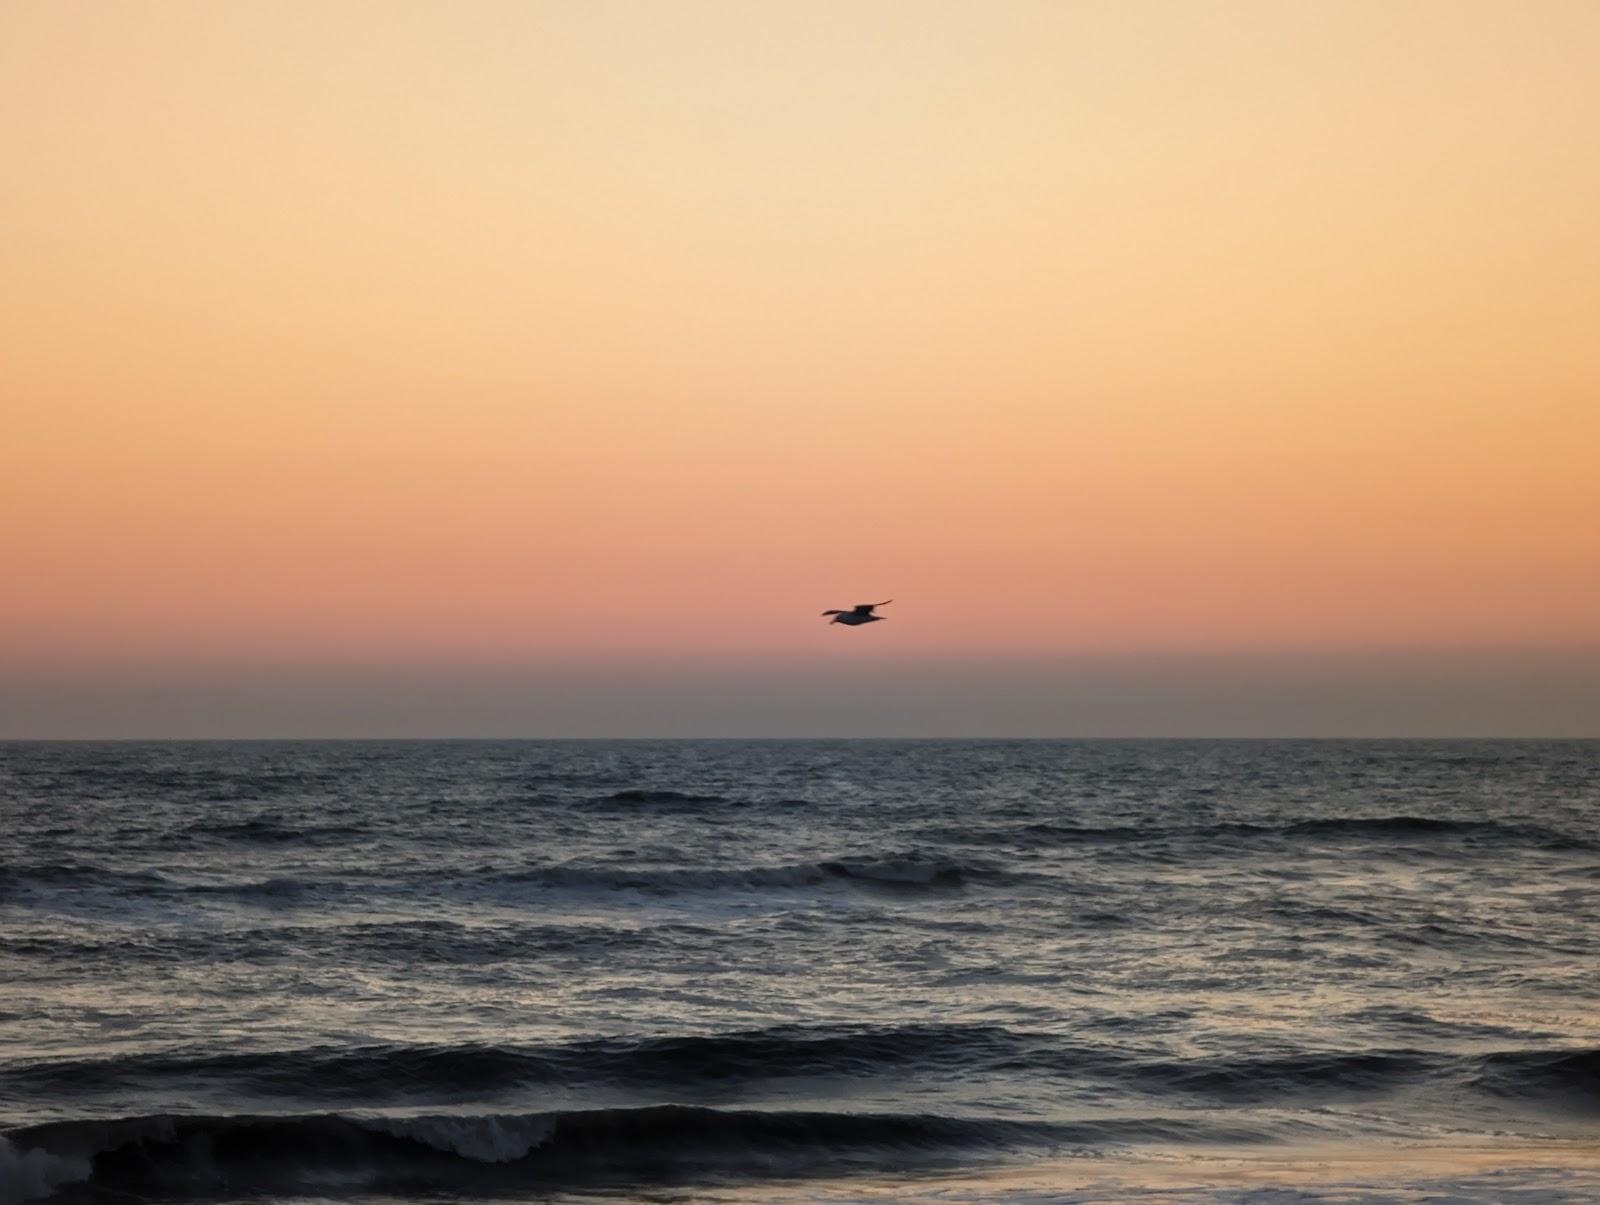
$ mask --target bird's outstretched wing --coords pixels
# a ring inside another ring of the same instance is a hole
[[[885,602],[864,604],[857,604],[854,608],[854,613],[865,615],[869,614],[877,607],[886,605],[894,600],[885,600]]]
[[[821,613],[823,616],[845,614],[845,611],[837,609],[830,609],[832,610],[827,610]]]

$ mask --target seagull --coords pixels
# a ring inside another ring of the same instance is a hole
[[[856,626],[882,620],[884,617],[873,614],[874,609],[888,604],[892,599],[884,602],[873,604],[859,604],[849,611],[835,609],[822,612],[824,616],[835,616],[829,623]]]

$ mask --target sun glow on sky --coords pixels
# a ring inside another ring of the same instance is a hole
[[[1600,71],[1600,6],[1588,2],[802,3],[14,3],[0,15],[0,352],[5,394],[0,452],[0,665],[86,680],[139,665],[447,666],[697,662],[778,666],[857,654],[1002,663],[1043,656],[1600,647]],[[890,622],[843,633],[816,613],[891,595]]]

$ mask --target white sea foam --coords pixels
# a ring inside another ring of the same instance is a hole
[[[0,1136],[0,1205],[16,1205],[21,1202],[43,1199],[51,1195],[62,1185],[89,1180],[93,1171],[88,1159],[63,1157],[40,1149],[20,1150],[6,1138]]]
[[[537,1114],[522,1116],[480,1116],[439,1114],[404,1117],[384,1117],[363,1121],[367,1128],[420,1142],[439,1150],[486,1163],[505,1163],[523,1158],[548,1141],[556,1126],[551,1118]]]

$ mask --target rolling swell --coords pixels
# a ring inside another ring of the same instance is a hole
[[[257,1096],[362,1101],[373,1105],[400,1099],[440,1099],[526,1086],[619,1086],[661,1091],[724,1083],[807,1076],[864,1076],[909,1068],[954,1069],[984,1064],[1021,1063],[1061,1067],[1093,1061],[1089,1053],[1066,1050],[1045,1037],[980,1026],[926,1026],[860,1030],[786,1027],[711,1035],[583,1040],[542,1046],[418,1045],[329,1046],[277,1051],[214,1053],[202,1051],[135,1054],[106,1059],[54,1060],[15,1065],[0,1076],[0,1084],[14,1093],[106,1093],[167,1081],[196,1087],[210,1080]]]
[[[599,802],[618,804],[693,805],[724,803],[728,802],[725,796],[714,794],[704,794],[663,789],[631,788],[612,793]]]
[[[1142,1142],[1251,1142],[1263,1139],[1257,1130],[1167,1118],[1122,1118],[1063,1124],[945,1115],[729,1110],[668,1105],[550,1113],[390,1116],[333,1113],[285,1116],[166,1115],[48,1123],[14,1130],[5,1136],[12,1164],[35,1169],[45,1190],[66,1184],[203,1199],[224,1185],[230,1193],[327,1189],[331,1179],[344,1189],[478,1193],[582,1183],[666,1183],[901,1170],[1029,1149],[1088,1148]]]
[[[449,920],[391,921],[374,921],[340,925],[286,923],[216,931],[196,926],[179,926],[133,934],[118,932],[104,936],[84,934],[72,940],[11,935],[0,930],[0,954],[51,961],[70,958],[82,964],[97,962],[121,968],[137,964],[189,966],[207,963],[297,963],[309,958],[361,959],[374,966],[413,968],[420,965],[480,966],[553,957],[590,961],[642,950],[669,951],[687,942],[708,942],[716,932],[695,925],[658,923],[645,926],[534,923],[502,926],[472,926]]]
[[[97,892],[125,897],[209,900],[275,907],[317,904],[364,889],[368,894],[430,892],[470,897],[480,893],[503,894],[507,891],[630,892],[663,896],[710,892],[754,892],[841,887],[908,893],[957,890],[972,883],[1004,881],[1006,874],[997,866],[977,861],[892,853],[878,857],[833,859],[766,866],[633,868],[628,866],[538,865],[516,870],[427,871],[391,877],[384,883],[284,875],[240,881],[187,883],[157,871],[123,871],[92,865],[47,865],[0,867],[0,903],[37,903],[64,899],[83,904]]]
[[[549,1089],[627,1091],[649,1098],[701,1099],[732,1089],[744,1091],[796,1078],[843,1081],[932,1076],[971,1078],[1016,1074],[1073,1088],[1077,1097],[1103,1102],[1137,1099],[1233,1106],[1383,1097],[1426,1088],[1453,1095],[1464,1090],[1528,1107],[1600,1110],[1600,1049],[1528,1049],[1462,1055],[1416,1049],[1308,1052],[1249,1057],[1166,1058],[1071,1042],[1051,1035],[987,1026],[931,1025],[860,1029],[790,1026],[702,1035],[589,1039],[529,1046],[380,1044],[239,1052],[192,1050],[13,1064],[0,1077],[0,1094],[14,1098],[95,1097],[166,1086],[195,1098],[209,1093],[226,1099],[378,1107],[532,1098]]]
[[[209,896],[251,898],[285,898],[311,893],[347,890],[347,885],[337,881],[302,880],[286,876],[240,882],[188,883],[156,870],[127,871],[86,863],[0,866],[0,902],[24,902],[51,896],[78,898],[95,891],[129,897],[172,896]]]
[[[1496,841],[1557,851],[1580,852],[1600,850],[1599,842],[1544,826],[1493,821],[1453,820],[1405,815],[1319,818],[1272,823],[1240,822],[1188,825],[1122,825],[1098,826],[1042,821],[1005,827],[965,827],[939,826],[928,834],[964,844],[1066,846],[1219,839],[1243,842],[1285,840],[1401,840],[1410,845],[1426,846],[1429,842],[1466,839]]]
[[[1600,1048],[1541,1051],[1522,1051],[1494,1054],[1483,1058],[1480,1072],[1474,1079],[1474,1086],[1493,1095],[1536,1105],[1578,1110],[1589,1116],[1600,1116]]]
[[[309,845],[338,844],[355,841],[370,836],[369,829],[359,825],[335,824],[294,823],[263,817],[254,817],[249,819],[195,824],[181,834],[188,839],[226,844],[269,846],[304,844]]]
[[[906,854],[867,859],[842,859],[769,866],[636,869],[607,866],[533,867],[496,876],[498,883],[539,888],[641,892],[655,894],[673,894],[708,891],[754,891],[843,885],[905,891],[958,889],[970,882],[999,879],[1003,873],[993,866]]]

